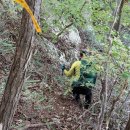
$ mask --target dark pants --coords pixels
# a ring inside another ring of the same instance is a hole
[[[92,96],[92,92],[91,87],[87,87],[79,86],[78,87],[74,87],[72,91],[74,96],[77,102],[78,101],[80,100],[80,94],[85,95],[85,108],[88,108],[91,103]]]

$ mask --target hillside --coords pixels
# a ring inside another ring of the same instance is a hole
[[[35,14],[42,31],[41,33],[37,33],[32,22],[30,15],[17,3],[2,0],[0,3],[0,53],[0,99],[1,103],[0,110],[0,124],[8,124],[11,126],[7,129],[6,126],[1,130],[130,130],[129,129],[130,122],[128,120],[129,116],[130,80],[130,43],[129,38],[130,34],[129,13],[129,2],[124,3],[123,0],[119,2],[113,1],[100,1],[96,0],[92,1],[86,0],[67,0],[51,0],[49,1],[45,0],[37,6],[32,5],[36,2],[41,2],[41,0],[35,0],[32,2],[29,0],[26,1]],[[61,67],[64,63],[67,71],[74,62],[79,59],[79,52],[83,49],[88,51],[86,52],[91,52],[91,55],[87,55],[87,61],[94,64],[92,67],[91,71],[97,73],[96,85],[92,89],[92,101],[88,109],[84,109],[84,96],[81,94],[81,102],[77,103],[73,97],[71,84],[72,79],[63,74]],[[16,59],[18,54],[26,58],[24,59],[20,58]],[[17,100],[18,104],[12,104]],[[6,100],[6,95],[10,99]],[[37,12],[39,7],[39,16]],[[31,39],[33,42],[31,45]]]

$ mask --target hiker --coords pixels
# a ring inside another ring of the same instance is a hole
[[[87,60],[87,55],[88,57],[91,53],[84,50],[81,50],[80,53],[80,60],[75,61],[72,65],[69,71],[68,72],[65,68],[65,65],[62,65],[62,70],[64,74],[68,77],[72,78],[72,83],[71,83],[73,95],[77,102],[80,102],[80,94],[85,95],[85,99],[84,108],[87,109],[88,109],[89,105],[91,104],[92,94],[92,90],[91,90],[94,85],[95,85],[96,81],[96,73],[93,73],[91,69],[92,63],[89,63]]]

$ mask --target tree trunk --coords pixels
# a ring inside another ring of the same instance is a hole
[[[35,33],[35,29],[33,25],[32,21],[28,13],[24,10],[23,11],[21,23],[21,27],[19,35],[19,39],[16,48],[16,50],[13,63],[11,69],[6,85],[4,93],[2,99],[0,109],[0,123],[2,123],[3,127],[3,129],[1,130],[9,130],[9,128],[11,125],[15,111],[16,110],[22,88],[26,74],[28,65],[30,61],[32,55],[34,40]],[[26,1],[32,10],[36,18],[38,18],[40,9],[41,1],[43,0],[26,0]]]
[[[126,126],[125,130],[130,130],[130,116]]]
[[[118,16],[115,23],[114,22],[114,27],[113,27],[118,33],[119,30],[121,18],[122,11],[124,3],[124,0],[121,0],[119,6],[117,8],[117,16]]]

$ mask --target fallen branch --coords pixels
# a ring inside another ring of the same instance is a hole
[[[30,128],[37,128],[48,127],[47,123],[43,124],[44,123],[39,123],[37,124],[30,124],[25,126],[22,130],[26,130]],[[49,124],[51,125],[55,123],[51,122]]]
[[[31,124],[26,126],[21,130],[26,130],[30,128],[31,128],[44,127],[48,125],[40,123],[38,124]]]

